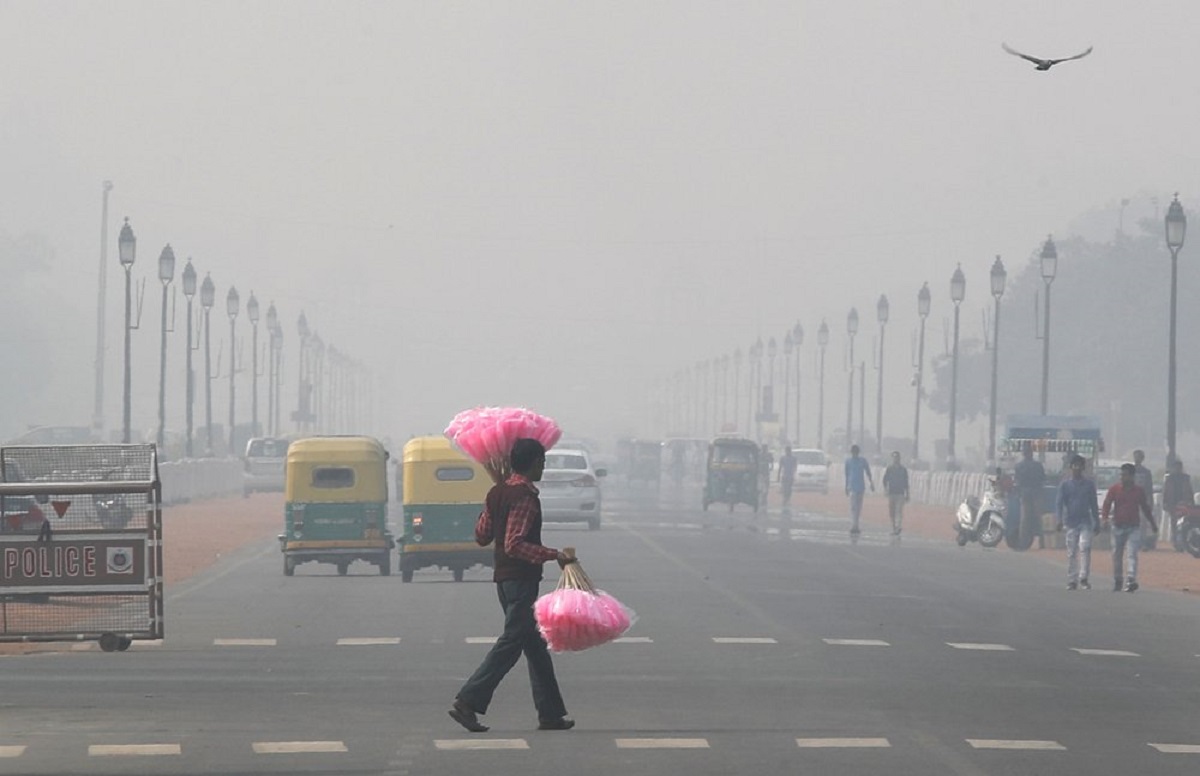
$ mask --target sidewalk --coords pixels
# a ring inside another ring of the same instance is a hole
[[[1176,551],[1164,542],[1160,542],[1155,550],[1141,552],[1139,559],[1139,583],[1142,588],[1172,590],[1200,595],[1200,559]],[[954,508],[909,502],[904,511],[903,533],[954,543]],[[842,493],[832,491],[827,495],[816,493],[793,493],[792,507],[835,517],[843,516],[849,529],[849,499]],[[890,532],[886,498],[878,493],[867,493],[861,518],[862,525]],[[1111,556],[1109,551],[1094,548],[1092,556],[1093,582],[1097,589],[1106,589],[1111,582]],[[1066,559],[1064,550],[1048,549],[1032,549],[1027,552],[1059,566],[1065,573]],[[778,485],[773,482],[770,494],[770,504],[778,509],[780,501]],[[996,552],[1013,552],[1002,542]]]

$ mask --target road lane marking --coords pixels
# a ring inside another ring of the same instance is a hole
[[[256,754],[321,753],[344,753],[348,751],[343,741],[277,741],[275,742],[255,742],[251,745]]]
[[[822,640],[828,645],[845,646],[872,646],[887,647],[891,646],[889,642],[881,640],[867,639],[829,639],[827,638]]]
[[[215,638],[213,641],[213,646],[276,646],[277,642],[275,638]]]
[[[70,648],[71,651],[88,651],[99,648],[97,642],[83,642],[81,643],[72,644]]]
[[[1103,649],[1075,648],[1070,648],[1081,655],[1102,656],[1142,657],[1141,655],[1131,651]]]
[[[992,739],[966,739],[967,743],[975,749],[1020,750],[1043,751],[1065,751],[1066,747],[1055,741],[1045,740],[1014,740]]]
[[[464,641],[468,644],[495,644],[499,637],[491,636],[486,637],[466,637]]]
[[[440,750],[466,750],[470,751],[485,750],[528,750],[529,746],[525,739],[484,739],[472,738],[465,739],[435,740],[435,747]]]
[[[401,639],[398,637],[372,637],[352,638],[339,638],[336,643],[337,646],[361,646],[384,645],[395,645],[400,643]]]
[[[709,749],[709,742],[703,738],[616,738],[615,742],[617,747],[623,749]]]
[[[1004,644],[986,643],[966,643],[946,642],[948,646],[958,649],[965,650],[988,651],[1014,651],[1013,647]]]
[[[796,738],[798,747],[803,748],[891,748],[890,741],[886,738]]]
[[[88,745],[88,756],[148,756],[181,755],[181,748],[180,744],[142,744],[138,745]]]
[[[778,643],[776,639],[767,637],[713,637],[712,642],[719,644],[774,644]]]
[[[648,637],[619,637],[612,642],[615,643],[653,643],[652,639]]]
[[[1161,753],[1170,754],[1200,754],[1200,745],[1188,744],[1172,744],[1150,743],[1149,746],[1156,749]]]
[[[26,745],[5,745],[0,747],[0,758],[14,758],[22,756],[26,750]]]

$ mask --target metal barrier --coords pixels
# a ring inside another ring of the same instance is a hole
[[[104,651],[126,650],[134,640],[163,638],[162,499],[156,450],[153,445],[79,445],[0,447],[0,642],[98,641]]]

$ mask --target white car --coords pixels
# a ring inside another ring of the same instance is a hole
[[[796,491],[815,491],[823,493],[828,493],[829,472],[830,462],[824,451],[817,449],[800,449],[791,451],[797,462],[793,489]]]
[[[535,485],[539,491],[544,522],[586,522],[590,530],[598,530],[601,523],[601,493],[598,481],[607,475],[606,470],[593,468],[589,454],[584,449],[556,448],[546,452],[546,463],[541,481]]]
[[[286,439],[259,437],[248,440],[244,456],[244,495],[248,497],[255,492],[283,492],[285,488],[285,476],[287,451],[290,443]]]

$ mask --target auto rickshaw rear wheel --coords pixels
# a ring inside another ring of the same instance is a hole
[[[101,649],[106,652],[111,652],[115,651],[119,648],[120,638],[114,633],[104,633],[99,637],[98,642]]]
[[[391,572],[391,559],[389,554],[385,553],[377,565],[381,576],[390,576]]]
[[[464,569],[460,568],[454,568],[452,572],[453,574],[453,580],[456,582],[462,582],[464,579]]]
[[[337,564],[337,572],[339,576],[347,576],[349,564],[345,562],[341,562]]]
[[[128,650],[132,643],[132,639],[127,637],[121,637],[118,642],[117,646],[117,650],[122,652]]]
[[[285,576],[293,576],[296,564],[294,558],[285,555],[284,560],[284,572]]]

